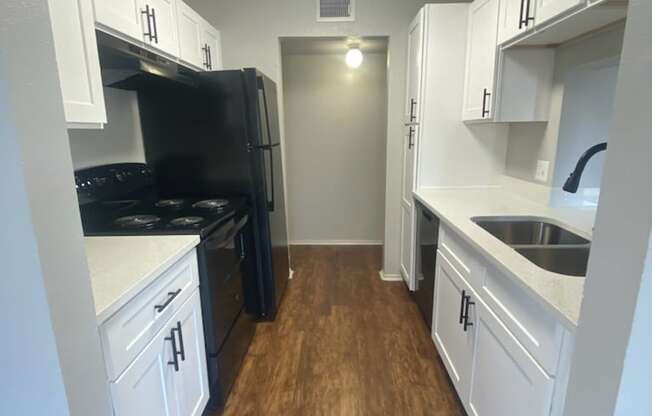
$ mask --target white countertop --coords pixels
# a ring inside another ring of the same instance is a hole
[[[537,266],[500,241],[471,221],[471,217],[484,216],[531,216],[551,218],[572,231],[591,240],[595,208],[554,208],[542,205],[521,197],[502,188],[468,189],[423,189],[414,193],[415,197],[438,216],[440,220],[451,228],[482,254],[489,262],[518,283],[545,307],[553,313],[569,330],[574,330],[578,322],[585,278],[581,277],[567,276],[547,271]]]
[[[85,244],[98,324],[105,321],[163,272],[196,246],[200,241],[198,236],[184,236],[137,236],[85,237]]]

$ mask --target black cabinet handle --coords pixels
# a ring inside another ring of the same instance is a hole
[[[413,137],[413,133],[414,135],[415,131],[413,127],[409,127],[408,144],[408,149],[412,149],[414,146]]]
[[[207,46],[208,64],[210,70],[212,70],[212,58],[211,47],[209,46]]]
[[[466,295],[466,291],[464,290],[462,290],[461,297],[461,301],[459,317],[459,324],[463,324],[464,320],[464,312],[465,308],[464,308],[467,297]]]
[[[178,289],[177,291],[173,292],[168,292],[168,298],[163,304],[159,305],[155,305],[154,307],[155,311],[160,313],[181,293],[182,289]]]
[[[153,7],[151,10],[151,15],[153,22],[153,27],[154,33],[152,37],[150,38],[152,39],[158,44],[157,25],[156,19],[155,10]]]
[[[141,10],[141,15],[145,15],[147,19],[147,32],[143,33],[145,34],[143,35],[149,37],[150,42],[151,41],[153,37],[152,32],[152,27],[150,18],[151,18],[150,10],[149,5],[145,5],[145,10]]]
[[[416,100],[417,99],[411,99],[410,102],[410,122],[414,122],[416,119],[415,110],[414,112],[417,103]]]
[[[204,52],[204,57],[205,61],[203,62],[203,66],[207,69],[209,69],[208,58],[208,46],[206,43],[202,48],[203,54]]]
[[[526,21],[524,19],[523,14],[524,16],[525,0],[521,0],[520,8],[519,21],[519,29],[522,29],[523,26],[526,25]]]
[[[179,351],[174,353],[180,356],[182,361],[185,361],[185,348],[183,339],[182,326],[180,321],[178,321],[176,327],[172,329],[172,335],[174,338],[174,332],[178,332],[179,342]]]
[[[174,330],[172,330],[170,336],[165,338],[165,341],[170,341],[172,346],[172,361],[168,361],[167,365],[173,365],[175,370],[175,372],[179,372],[179,366],[178,357],[179,353],[177,350],[176,338],[174,335]]]
[[[525,16],[524,23],[526,27],[528,27],[530,22],[535,20],[533,16],[530,16],[531,4],[531,0],[525,0],[527,1],[526,6]]]
[[[491,93],[485,88],[483,91],[483,99],[482,114],[482,118],[488,117],[490,113],[489,109],[489,106],[487,102],[487,98],[491,97]]]
[[[240,244],[240,257],[241,259],[245,259],[246,255],[246,251],[244,237],[244,233],[241,232],[239,236]]]
[[[467,294],[466,298],[464,316],[463,330],[464,329],[465,333],[469,327],[473,326],[473,322],[469,322],[469,309],[470,305],[475,305],[475,303],[470,300],[471,296]]]

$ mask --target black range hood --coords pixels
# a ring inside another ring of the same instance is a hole
[[[193,86],[197,85],[195,78],[196,72],[162,56],[98,30],[97,35],[98,49],[102,74],[103,85],[114,88],[129,90],[142,90],[150,88],[165,88],[177,83]]]

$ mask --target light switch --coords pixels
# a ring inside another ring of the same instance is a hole
[[[545,160],[538,160],[535,175],[535,180],[542,182],[547,182],[550,162]]]

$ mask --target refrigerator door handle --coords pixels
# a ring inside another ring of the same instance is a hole
[[[269,175],[271,190],[271,199],[266,200],[268,212],[274,212],[275,208],[275,197],[274,174],[274,170],[273,149],[281,144],[276,143],[278,144],[257,146],[255,148],[260,150],[269,152],[269,161],[270,177]],[[267,196],[269,197],[270,190],[268,188],[267,182],[267,178],[265,178],[265,187]]]

